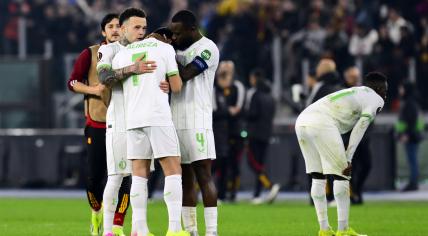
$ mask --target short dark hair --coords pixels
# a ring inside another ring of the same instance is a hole
[[[172,17],[172,22],[175,23],[182,23],[184,27],[188,28],[197,27],[197,21],[196,17],[194,13],[188,10],[182,10],[178,12]]]
[[[105,26],[109,23],[114,19],[118,19],[119,17],[119,15],[115,13],[110,13],[103,17],[103,18],[100,25],[101,26],[101,30],[104,31],[105,31]]]
[[[137,17],[146,18],[146,14],[142,9],[134,8],[129,8],[125,10],[119,15],[119,24],[121,25],[126,21],[132,17]]]
[[[152,32],[167,37],[165,38],[171,39],[173,35],[173,32],[169,29],[166,27],[161,27]]]
[[[369,87],[373,88],[376,87],[384,86],[387,81],[387,78],[383,73],[379,72],[370,72],[364,77],[363,81],[363,85]]]

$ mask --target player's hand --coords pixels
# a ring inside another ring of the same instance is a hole
[[[170,89],[170,85],[168,81],[164,80],[161,81],[159,86],[161,90],[165,93],[169,93]]]
[[[142,61],[143,59],[143,57],[141,57],[136,60],[134,64],[135,68],[133,72],[136,74],[138,74],[151,73],[155,71],[157,66],[155,61]]]
[[[345,168],[342,172],[343,175],[347,176],[351,176],[352,172],[352,166],[350,162],[348,162],[348,164],[347,168]]]
[[[100,97],[104,94],[103,93],[106,89],[105,85],[104,85],[100,83],[98,84],[97,85],[93,87],[93,95]]]

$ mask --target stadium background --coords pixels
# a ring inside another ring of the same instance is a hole
[[[372,170],[366,185],[369,191],[386,191],[393,194],[404,185],[408,177],[408,170],[403,147],[397,140],[394,131],[400,105],[398,86],[405,81],[416,84],[419,104],[425,113],[428,108],[427,90],[428,82],[428,0],[391,1],[383,0],[156,0],[2,0],[0,4],[0,153],[0,190],[7,197],[10,189],[79,189],[83,187],[81,165],[85,154],[82,128],[84,124],[82,96],[70,93],[65,86],[74,62],[79,52],[90,45],[101,42],[99,22],[106,13],[120,11],[131,6],[144,8],[147,12],[149,31],[166,24],[174,12],[185,8],[190,9],[198,15],[202,32],[219,46],[222,60],[233,60],[236,66],[236,79],[249,86],[248,73],[256,67],[262,68],[273,85],[273,94],[277,103],[274,133],[271,139],[267,168],[274,181],[283,184],[282,193],[304,192],[307,186],[302,159],[295,138],[293,126],[297,111],[292,95],[292,87],[296,84],[306,85],[306,78],[313,70],[320,58],[334,58],[340,75],[349,65],[356,65],[365,73],[372,70],[383,71],[389,78],[390,89],[387,103],[383,112],[377,119],[372,134]],[[419,162],[422,199],[428,199],[428,149],[427,140],[420,144]],[[245,160],[240,163],[243,169],[241,190],[246,191],[251,189],[254,179]],[[354,46],[352,38],[359,38],[364,42],[358,50],[349,50]],[[17,195],[31,195],[29,191],[18,191]],[[406,199],[405,195],[398,194],[392,196]],[[282,195],[286,198],[295,195]]]

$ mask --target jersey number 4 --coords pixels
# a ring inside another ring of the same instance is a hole
[[[132,62],[138,61],[137,60],[137,59],[141,61],[146,61],[147,59],[147,52],[140,52],[142,53],[137,53],[132,55]],[[139,84],[139,75],[133,75],[132,78],[132,82],[134,86],[138,86]]]

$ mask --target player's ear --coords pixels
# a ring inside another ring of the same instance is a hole
[[[104,32],[106,31],[102,31],[102,35],[103,37],[107,37],[106,33]]]

